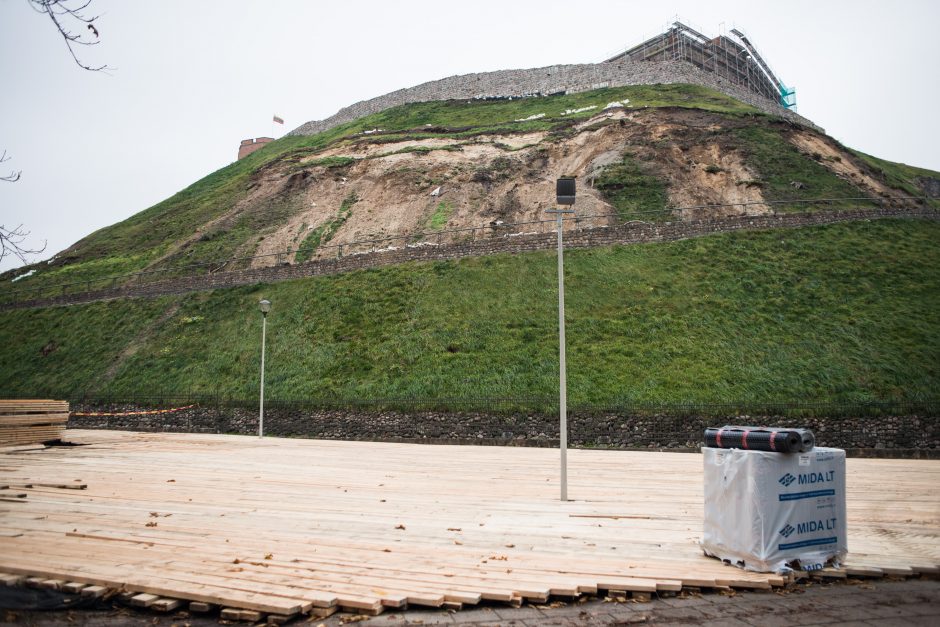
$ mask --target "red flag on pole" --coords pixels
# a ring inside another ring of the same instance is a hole
[[[273,122],[284,125],[284,120],[278,116],[276,115],[274,115],[273,120]]]

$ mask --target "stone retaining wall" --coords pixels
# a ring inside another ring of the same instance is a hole
[[[306,122],[288,135],[313,135],[347,122],[397,106],[416,102],[533,96],[586,91],[599,88],[638,85],[677,84],[688,83],[710,88],[753,106],[763,112],[781,117],[824,133],[822,128],[792,111],[747,89],[684,61],[622,61],[593,64],[559,65],[529,69],[505,70],[454,76],[399,90],[345,107],[328,119]]]
[[[410,247],[293,264],[201,275],[52,297],[19,300],[0,304],[0,309],[39,307],[74,304],[129,297],[152,297],[325,275],[412,261],[436,261],[503,253],[520,253],[552,249],[557,245],[556,233],[550,232],[506,237],[493,236],[462,243]],[[794,213],[761,216],[716,218],[678,222],[652,223],[631,222],[623,225],[566,231],[564,243],[567,249],[652,242],[672,241],[730,231],[804,227],[851,221],[887,218],[940,218],[940,211],[922,208],[882,208],[871,210]]]
[[[807,427],[815,432],[818,445],[891,454],[919,455],[940,454],[940,417],[923,415],[823,417],[793,419],[770,416],[730,416],[722,418],[660,414],[638,415],[615,411],[575,411],[569,415],[569,443],[572,447],[626,449],[697,449],[701,444],[704,427],[728,424],[771,424],[777,426]],[[346,440],[525,446],[557,446],[558,416],[526,412],[495,414],[473,412],[416,412],[307,409],[300,407],[268,407],[265,412],[265,434],[272,436]],[[132,416],[71,416],[68,427],[152,431],[258,434],[258,412],[256,407],[233,407],[206,405],[173,413]],[[73,403],[73,411],[95,411],[122,412],[153,409],[125,404],[96,405]]]

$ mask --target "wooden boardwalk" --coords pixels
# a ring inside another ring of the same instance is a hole
[[[338,608],[374,613],[404,604],[454,607],[489,600],[511,603],[606,590],[643,592],[675,591],[684,586],[765,588],[785,583],[780,576],[745,572],[704,556],[698,546],[703,519],[701,456],[692,454],[585,450],[569,450],[569,503],[558,502],[557,449],[440,446],[182,434],[155,434],[72,430],[64,438],[87,446],[4,450],[0,460],[0,548],[0,572],[90,584],[288,616],[310,611],[324,615]],[[849,559],[844,572],[870,575],[940,573],[940,461],[849,459],[848,464]]]

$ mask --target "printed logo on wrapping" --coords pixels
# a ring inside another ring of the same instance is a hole
[[[787,538],[796,530],[793,526],[788,523],[780,530],[780,534],[785,538]]]
[[[789,473],[787,473],[779,479],[778,482],[785,487],[789,487],[795,480],[796,482],[796,477]]]

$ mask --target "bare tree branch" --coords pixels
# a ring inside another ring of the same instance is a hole
[[[42,253],[46,249],[47,242],[43,242],[42,248],[38,249],[27,248],[22,245],[31,232],[23,230],[23,224],[9,230],[4,226],[0,224],[0,262],[9,255],[17,257],[24,264],[28,264],[27,255],[33,255]]]
[[[74,46],[93,46],[99,43],[99,31],[93,23],[99,16],[86,15],[85,11],[93,0],[27,0],[30,6],[38,13],[46,15],[52,21],[63,38],[73,59],[78,66],[89,71],[106,71],[111,68],[105,65],[95,67],[82,62],[76,53]],[[29,263],[26,256],[43,253],[48,243],[44,241],[41,248],[31,248],[23,245],[31,232],[24,230],[22,224],[11,229],[0,224],[0,261],[10,255],[14,256],[25,264]],[[21,171],[11,171],[9,175],[0,175],[0,182],[14,182],[20,179]],[[0,164],[9,160],[4,150],[0,156]],[[81,28],[78,33],[73,32],[73,28]]]
[[[67,6],[71,3],[75,4],[74,0],[28,0],[33,9],[39,13],[47,15],[55,25],[65,41],[71,55],[78,66],[89,71],[105,71],[111,68],[106,65],[95,67],[83,63],[75,52],[74,45],[92,46],[98,44],[99,33],[93,22],[100,16],[96,15],[89,17],[82,12],[91,4],[91,0],[86,0],[78,6]],[[70,29],[81,26],[85,28],[77,34]]]
[[[0,181],[9,182],[13,182],[17,181],[20,177],[22,171],[14,171],[12,169],[10,174],[4,176],[0,175]],[[0,155],[0,163],[2,163],[9,160],[10,158],[6,156],[6,149]]]

